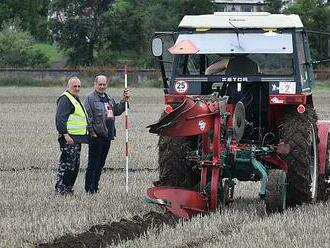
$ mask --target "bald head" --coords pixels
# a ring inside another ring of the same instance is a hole
[[[68,81],[68,86],[67,84],[68,90],[72,95],[77,96],[78,96],[80,91],[81,83],[78,77],[71,77]]]
[[[107,77],[103,75],[99,75],[95,77],[94,88],[97,93],[102,95],[106,92],[107,86]]]

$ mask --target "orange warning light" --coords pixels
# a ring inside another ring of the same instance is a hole
[[[165,113],[169,114],[170,113],[174,110],[173,109],[171,105],[166,105],[164,111],[165,109]]]
[[[297,108],[297,112],[301,114],[304,113],[306,109],[304,105],[300,104]]]
[[[167,50],[172,54],[196,54],[199,50],[195,44],[192,41],[188,40],[183,40],[176,44]]]

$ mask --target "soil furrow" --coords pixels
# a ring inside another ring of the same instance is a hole
[[[150,212],[142,216],[135,216],[130,219],[121,219],[120,221],[107,224],[93,226],[87,231],[76,235],[70,234],[65,235],[56,239],[50,243],[42,243],[36,244],[36,247],[41,248],[79,248],[83,247],[96,248],[105,247],[110,244],[117,244],[122,241],[135,239],[146,233],[148,229],[153,228],[160,230],[163,225],[175,226],[178,222],[181,219],[169,213]]]

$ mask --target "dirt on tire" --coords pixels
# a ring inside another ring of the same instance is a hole
[[[310,152],[310,148],[311,144],[310,135],[313,126],[315,131],[316,129],[317,114],[312,106],[307,106],[306,111],[302,114],[298,113],[295,108],[290,108],[284,116],[283,125],[280,132],[281,136],[285,143],[290,145],[290,153],[281,157],[288,163],[288,205],[291,206],[301,205],[303,203],[307,203],[312,201],[310,164],[313,158]]]
[[[110,244],[117,244],[122,241],[127,240],[131,240],[144,234],[151,228],[160,229],[165,224],[171,226],[175,226],[178,222],[180,218],[168,213],[160,213],[152,211],[142,216],[135,216],[130,219],[121,219],[120,221],[107,224],[92,226],[88,231],[78,234],[68,234],[58,238],[50,243],[42,243],[36,244],[36,247],[41,248],[79,248],[83,247],[96,248],[105,247]]]
[[[197,137],[171,137],[159,136],[159,140],[158,144],[159,150],[159,180],[153,183],[156,186],[176,186],[190,188],[194,186],[195,182],[195,174],[191,166],[189,166],[187,159],[187,155],[193,150],[197,148]]]

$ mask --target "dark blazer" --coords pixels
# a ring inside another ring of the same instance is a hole
[[[102,136],[104,137],[108,137],[108,130],[106,124],[106,120],[104,103],[100,100],[100,96],[94,91],[87,95],[84,101],[84,105],[88,114],[89,119],[88,123],[88,129],[90,132],[93,131],[97,134]],[[114,99],[110,96],[106,94],[105,95],[111,104],[115,116],[121,115],[125,110],[125,101],[122,100],[118,103],[116,103]],[[114,129],[112,133],[116,136],[116,132],[115,125],[112,125]]]

